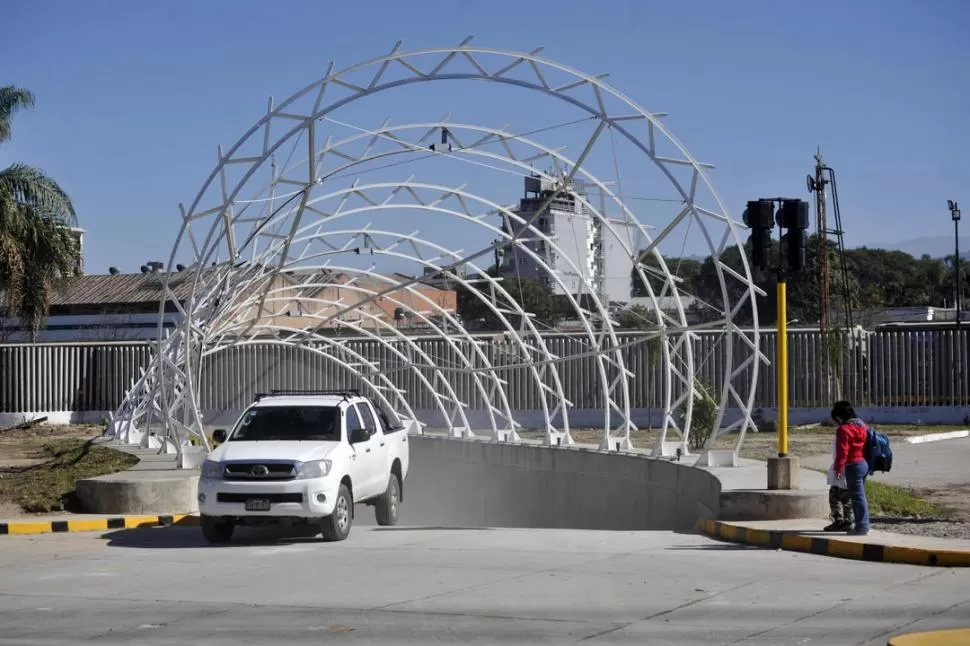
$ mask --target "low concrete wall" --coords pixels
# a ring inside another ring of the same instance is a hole
[[[411,438],[411,466],[405,486],[400,523],[413,525],[638,530],[691,529],[699,518],[717,518],[721,488],[718,479],[709,472],[672,462],[629,454],[605,453],[589,450],[415,436]]]
[[[826,518],[830,514],[827,490],[733,490],[720,493],[720,512],[718,520],[731,521],[753,521],[812,518]]]
[[[407,525],[454,527],[508,527],[631,530],[692,529],[698,519],[714,519],[718,516],[721,485],[717,478],[705,470],[633,454],[603,453],[591,450],[414,436],[410,437],[411,465],[405,485],[400,523]],[[174,471],[136,467],[132,470],[78,482],[77,495],[86,512],[118,514],[162,514],[189,513],[196,510],[198,471]],[[371,524],[371,511],[359,506],[356,513],[362,524]]]
[[[77,481],[76,495],[83,510],[88,513],[150,515],[184,514],[197,512],[198,470],[167,471],[131,470],[123,472]]]

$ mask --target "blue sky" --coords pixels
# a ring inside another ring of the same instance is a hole
[[[5,4],[0,83],[29,87],[37,96],[36,110],[16,116],[13,139],[0,148],[0,166],[19,161],[42,167],[71,193],[87,237],[86,261],[89,272],[102,273],[112,264],[130,272],[149,259],[166,261],[179,226],[177,203],[191,201],[216,162],[217,144],[229,145],[262,115],[269,94],[281,99],[323,75],[331,58],[340,67],[387,52],[399,38],[410,48],[455,44],[471,33],[477,45],[523,50],[545,45],[545,55],[587,72],[611,72],[610,82],[649,110],[670,112],[666,124],[696,157],[717,165],[710,177],[734,215],[740,214],[747,199],[785,194],[806,199],[805,183],[817,145],[837,172],[847,245],[884,244],[927,235],[953,235],[945,199],[961,200],[970,214],[970,4],[962,0],[815,2],[768,0],[655,2],[651,0],[539,3],[498,1],[320,2],[275,1],[157,2],[15,0]],[[532,109],[485,96],[472,108],[452,91],[429,86],[411,97],[402,111],[436,120],[453,105],[477,118],[502,111],[497,127],[510,120],[521,129],[547,122]],[[371,128],[383,115],[376,108],[346,115]]]

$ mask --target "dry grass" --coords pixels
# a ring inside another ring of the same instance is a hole
[[[0,467],[0,502],[13,503],[29,514],[60,511],[66,508],[78,480],[109,474],[127,469],[137,463],[137,458],[126,453],[94,444],[89,440],[77,438],[57,438],[44,440],[24,439],[21,448],[22,452],[34,459],[35,463],[28,466],[14,467]]]

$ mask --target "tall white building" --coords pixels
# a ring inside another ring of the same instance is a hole
[[[79,252],[77,267],[77,271],[79,274],[83,274],[84,268],[83,262],[84,246],[84,238],[85,230],[77,227],[71,227],[71,231],[77,243]]]
[[[627,248],[636,249],[636,228],[622,221],[609,221],[617,235],[613,234],[598,220],[593,217],[582,201],[576,199],[576,195],[582,195],[582,186],[574,185],[554,199],[543,213],[539,214],[532,227],[536,230],[523,232],[520,246],[513,247],[504,255],[501,267],[502,273],[539,280],[544,283],[557,295],[582,295],[592,291],[613,301],[626,302],[631,298],[633,259],[616,235],[624,236]],[[555,190],[555,185],[548,180],[538,177],[525,177],[525,194],[515,212],[521,218],[527,221],[534,217],[542,204]],[[560,284],[522,246],[541,258],[561,280]],[[505,231],[519,232],[524,227],[523,223],[506,219]],[[557,244],[558,250],[551,249],[539,237],[539,232],[550,238]]]

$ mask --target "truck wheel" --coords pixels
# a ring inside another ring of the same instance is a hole
[[[230,522],[226,521],[210,516],[202,515],[200,519],[201,526],[204,539],[209,543],[214,544],[225,544],[230,542],[234,531],[234,525]]]
[[[333,513],[323,519],[321,524],[323,537],[329,541],[343,541],[349,536],[351,530],[353,513],[353,502],[349,491],[345,485],[340,485],[335,506]]]
[[[376,522],[381,526],[392,526],[398,523],[399,516],[400,494],[400,483],[396,474],[391,473],[386,490],[377,500],[375,506],[375,510]]]

